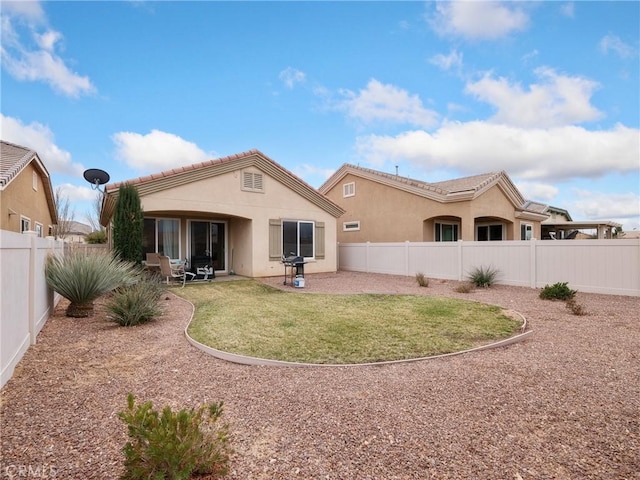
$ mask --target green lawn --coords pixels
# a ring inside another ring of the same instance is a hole
[[[355,295],[303,294],[286,292],[251,280],[193,285],[172,291],[196,305],[195,317],[189,328],[189,334],[199,342],[227,352],[257,357],[298,362],[342,364],[373,362],[414,358],[459,351],[511,336],[521,327],[520,323],[503,314],[499,307],[454,299],[408,295],[359,294]]]

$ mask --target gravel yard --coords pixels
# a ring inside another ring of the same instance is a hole
[[[133,392],[139,400],[181,408],[219,400],[225,401],[224,420],[230,424],[234,451],[229,479],[433,479],[456,478],[499,479],[640,479],[640,298],[578,293],[575,299],[586,308],[588,316],[573,316],[561,302],[541,301],[536,290],[500,285],[466,294],[455,293],[456,282],[432,280],[428,288],[422,288],[410,277],[343,272],[307,276],[304,290],[282,285],[282,276],[263,281],[298,294],[326,292],[404,293],[451,296],[500,305],[523,313],[533,334],[528,340],[507,347],[444,358],[386,366],[289,368],[240,366],[212,358],[187,343],[183,333],[191,314],[191,305],[168,293],[163,301],[166,313],[157,322],[125,329],[105,320],[103,307],[97,305],[95,318],[75,319],[64,317],[65,300],[59,305],[1,393],[1,478],[117,479],[123,473],[121,448],[127,440],[125,427],[115,414],[126,406],[126,393]]]

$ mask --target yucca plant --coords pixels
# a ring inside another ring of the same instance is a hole
[[[82,252],[72,252],[64,256],[49,255],[45,267],[45,276],[47,284],[54,290],[71,302],[66,311],[66,316],[78,318],[92,316],[94,307],[94,300],[102,295],[115,289],[120,286],[133,284],[140,275],[139,270],[134,263],[121,261],[111,253],[89,254]]]
[[[489,267],[481,266],[473,269],[469,275],[469,279],[471,283],[477,287],[482,288],[487,288],[491,286],[495,283],[496,279],[500,271],[490,266]]]

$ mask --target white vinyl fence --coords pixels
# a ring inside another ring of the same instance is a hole
[[[61,297],[47,286],[44,275],[44,266],[48,254],[55,252],[60,253],[64,252],[64,242],[50,238],[38,238],[33,231],[23,234],[0,230],[0,387],[4,386],[11,377],[16,366],[30,345],[35,344],[37,335],[44,325]]]
[[[462,281],[467,279],[470,272],[477,267],[491,267],[500,271],[496,283],[535,288],[539,288],[559,282],[567,282],[572,289],[585,292],[634,296],[640,296],[640,239],[593,240],[587,240],[464,242],[344,243],[339,245],[339,270],[412,276],[422,272],[426,277]]]

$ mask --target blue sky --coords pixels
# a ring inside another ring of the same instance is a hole
[[[622,223],[625,230],[640,229],[640,2],[238,2],[54,2],[2,2],[1,139],[36,149],[51,174],[54,189],[61,186],[74,207],[76,220],[83,221],[96,195],[81,176],[87,167],[107,170],[115,182],[256,148],[315,187],[346,162],[407,176],[426,181],[438,181],[504,169],[526,198],[567,209],[575,220],[607,219]]]

